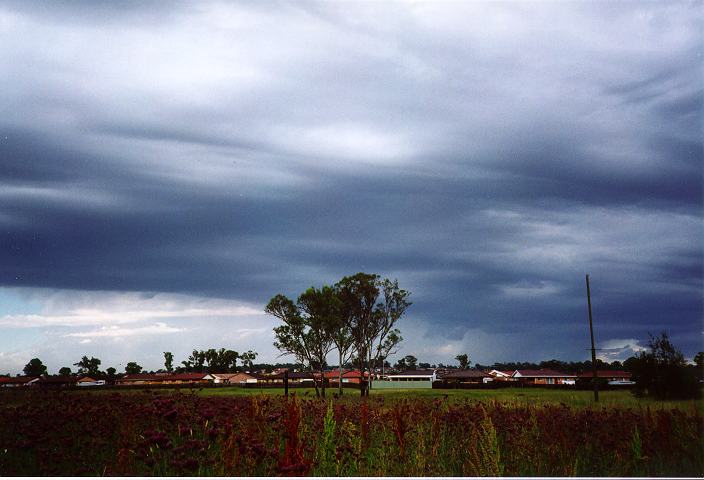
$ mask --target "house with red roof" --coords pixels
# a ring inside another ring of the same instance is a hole
[[[178,374],[172,374],[161,377],[161,383],[164,384],[203,384],[212,383],[214,379],[213,375],[206,373],[182,373]]]
[[[577,377],[576,375],[566,374],[550,369],[544,369],[532,370],[527,369],[513,371],[512,378],[524,384],[547,385],[574,385]]]
[[[359,370],[351,369],[342,369],[342,384],[359,384],[361,379],[361,375]],[[338,385],[340,380],[340,369],[336,369],[327,372],[323,375],[330,385]],[[363,376],[368,379],[369,373],[365,371]]]
[[[258,378],[254,374],[250,374],[243,372],[236,373],[215,373],[211,375],[214,377],[214,383],[221,384],[239,385],[248,384],[254,384],[258,382]]]
[[[127,374],[119,378],[116,378],[115,383],[117,385],[143,385],[160,384],[162,380],[161,379],[166,375],[162,374],[158,374],[138,373],[136,374]]]
[[[22,387],[35,386],[39,379],[39,377],[29,376],[18,376],[16,377],[4,377],[8,379],[6,380],[0,381],[0,387]]]

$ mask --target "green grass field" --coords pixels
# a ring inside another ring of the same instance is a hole
[[[392,399],[411,398],[446,398],[458,401],[470,400],[483,401],[493,401],[522,404],[564,404],[574,407],[596,406],[592,391],[563,390],[532,388],[508,388],[485,390],[395,389],[372,390],[371,395]],[[637,398],[629,390],[612,390],[599,392],[599,407],[605,407],[646,408],[673,408],[688,409],[697,408],[700,412],[704,412],[704,400],[690,401],[660,401],[644,398]],[[284,389],[272,388],[258,389],[254,388],[224,387],[222,388],[205,388],[197,392],[202,396],[283,395]],[[289,390],[298,396],[311,397],[315,395],[314,390],[297,388]],[[345,389],[343,398],[359,398],[359,392],[352,389]],[[337,389],[327,389],[328,396],[337,393]]]

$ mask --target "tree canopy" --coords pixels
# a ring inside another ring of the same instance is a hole
[[[633,378],[636,382],[637,392],[642,395],[647,395],[659,399],[679,399],[698,398],[702,395],[696,374],[692,369],[688,367],[681,351],[672,344],[667,333],[663,332],[658,336],[651,335],[648,344],[648,351],[641,352],[633,363]]]
[[[87,356],[83,356],[81,360],[73,365],[78,367],[78,373],[81,374],[90,375],[94,376],[100,374],[99,368],[101,363],[100,359],[93,357],[88,358]]]
[[[33,358],[24,366],[23,372],[28,376],[33,376],[35,377],[45,375],[47,374],[47,368],[42,362],[39,358]]]
[[[274,296],[265,308],[266,312],[280,319],[284,323],[274,328],[276,339],[274,345],[284,354],[290,354],[313,371],[315,365],[321,374],[329,352],[337,348],[340,368],[348,359],[353,359],[360,372],[380,361],[382,365],[387,356],[393,352],[402,339],[400,331],[394,327],[410,304],[408,300],[409,292],[400,289],[396,280],[381,279],[379,275],[360,272],[343,278],[333,286],[311,287],[300,295],[296,302],[281,294]],[[367,394],[366,380],[361,378],[361,395]]]

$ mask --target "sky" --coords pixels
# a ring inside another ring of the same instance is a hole
[[[398,325],[405,339],[396,357],[412,354],[422,362],[451,364],[455,355],[466,352],[474,363],[590,358],[585,274],[590,274],[596,343],[600,359],[620,361],[646,348],[649,335],[665,331],[689,359],[704,348],[703,269],[703,208],[704,18],[702,1],[519,2],[64,2],[0,1],[0,373],[18,373],[33,356],[42,359],[52,374],[88,354],[121,371],[130,360],[152,370],[163,366],[163,351],[173,351],[177,364],[196,348],[256,349],[262,362],[288,361],[272,345],[276,319],[262,312],[269,299],[280,292],[294,299],[303,291],[361,271],[398,280],[414,302]]]

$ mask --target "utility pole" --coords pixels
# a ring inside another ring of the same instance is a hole
[[[589,276],[590,275],[586,274],[586,279],[587,297],[588,303],[589,323],[591,342],[591,356],[593,377],[594,397],[595,402],[599,401],[598,387],[597,374],[597,368],[595,350],[594,336],[593,331],[592,310],[591,306],[590,289]]]

